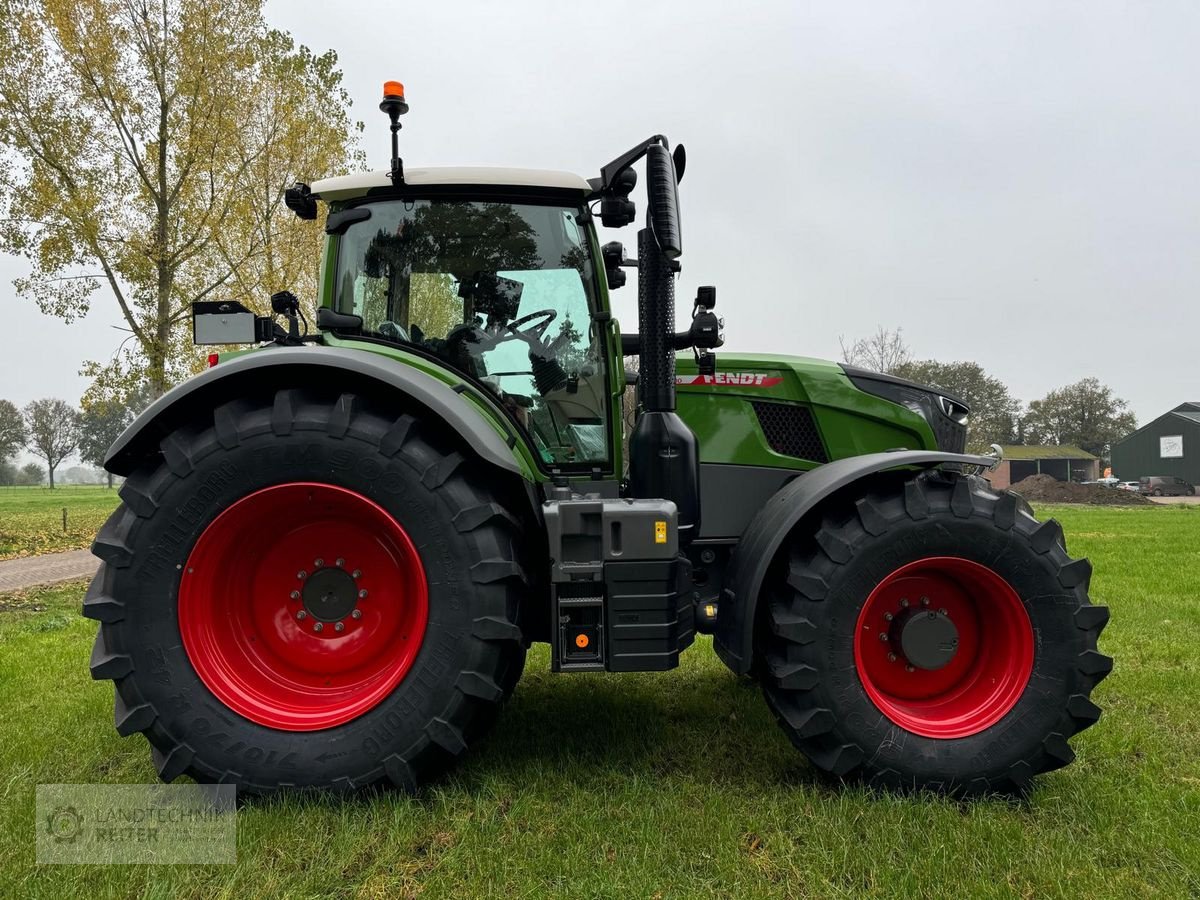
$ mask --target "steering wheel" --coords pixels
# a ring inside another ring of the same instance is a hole
[[[552,309],[543,309],[528,314],[510,322],[504,326],[505,330],[520,336],[533,336],[541,343],[544,339],[546,330],[557,317],[557,311]],[[519,327],[539,318],[545,319],[540,324],[523,330]]]

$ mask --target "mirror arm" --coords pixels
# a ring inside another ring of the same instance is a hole
[[[601,168],[601,175],[597,178],[589,179],[589,183],[593,190],[591,198],[595,198],[607,191],[621,172],[635,163],[645,155],[649,147],[655,144],[660,144],[665,148],[670,148],[667,139],[664,135],[654,135],[635,146]]]

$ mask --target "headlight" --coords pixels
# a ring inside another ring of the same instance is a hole
[[[963,453],[966,448],[966,435],[969,407],[958,399],[944,395],[936,389],[893,376],[870,372],[843,364],[843,369],[852,382],[862,391],[891,401],[907,408],[923,417],[929,425],[934,434],[938,449],[946,452]]]

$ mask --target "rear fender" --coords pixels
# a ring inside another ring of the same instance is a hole
[[[453,442],[494,469],[532,485],[536,478],[517,453],[518,435],[501,422],[494,424],[461,395],[470,388],[453,388],[419,370],[374,354],[310,347],[270,348],[237,356],[184,382],[155,401],[126,430],[110,448],[103,464],[107,471],[124,476],[131,474],[144,459],[159,452],[160,442],[168,433],[227,400],[267,390],[294,387],[333,389],[374,398],[397,409],[423,413],[436,428],[439,424]],[[506,437],[496,429],[506,429]]]
[[[795,528],[831,496],[873,475],[903,467],[926,469],[953,463],[989,468],[998,462],[997,458],[930,451],[893,451],[845,458],[817,467],[780,488],[750,522],[737,545],[719,604],[714,639],[718,656],[736,673],[745,675],[751,668],[757,606],[770,565]]]

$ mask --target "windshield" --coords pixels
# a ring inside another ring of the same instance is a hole
[[[608,458],[606,381],[602,338],[591,323],[593,274],[586,233],[576,220],[582,209],[501,202],[447,200],[395,200],[370,203],[370,218],[351,225],[340,241],[336,279],[336,310],[361,316],[365,335],[419,348],[483,383],[528,431],[546,463],[596,463]]]

